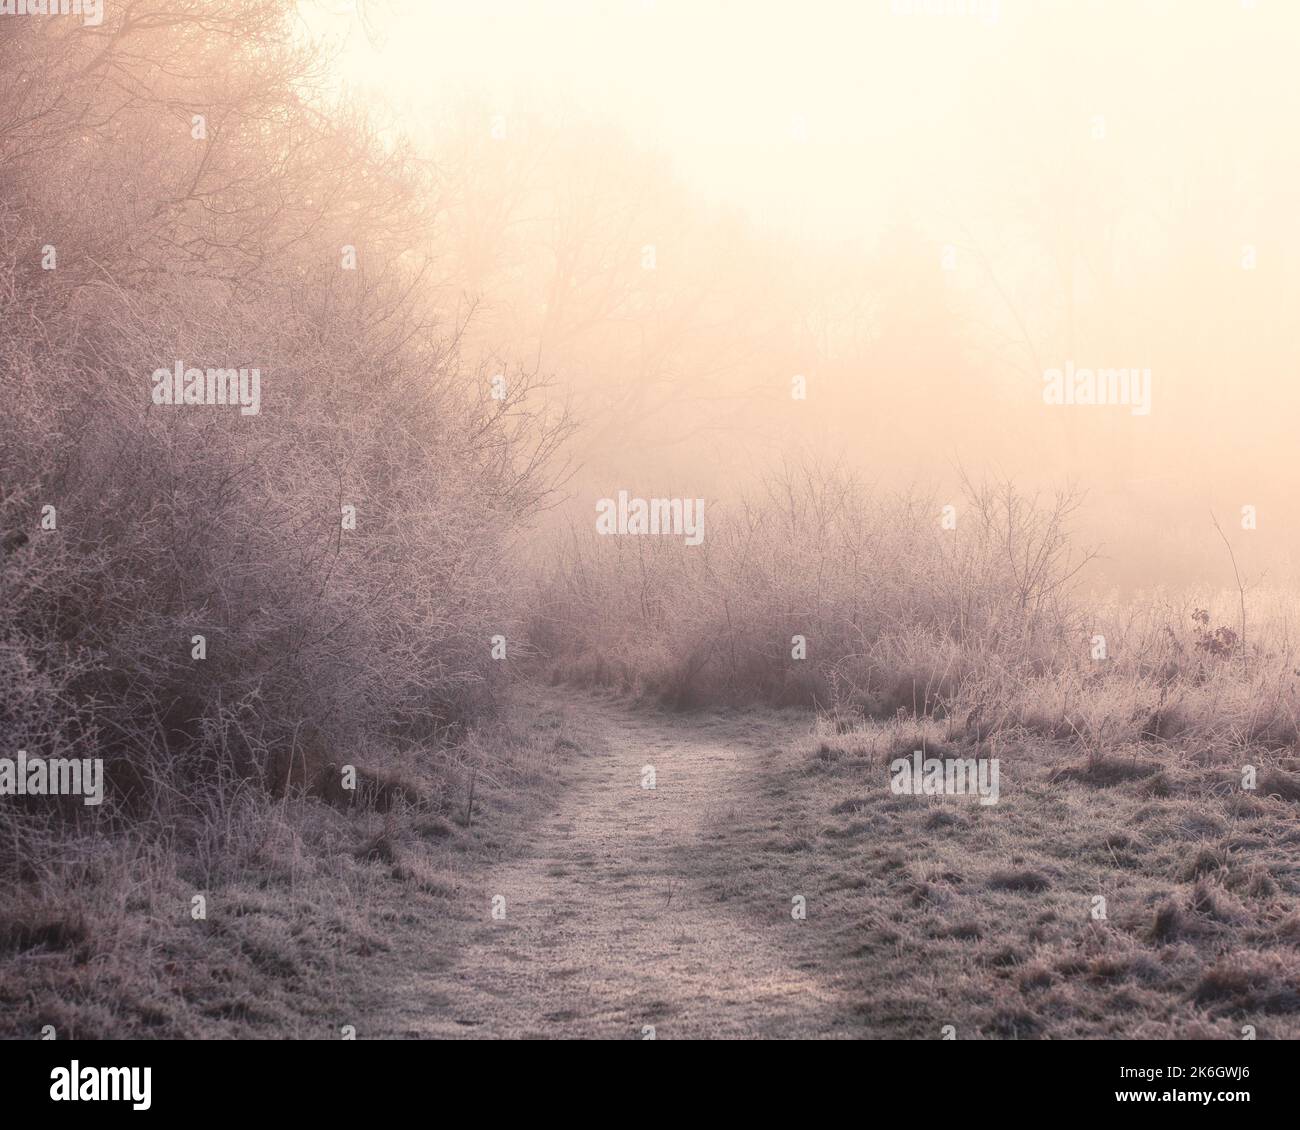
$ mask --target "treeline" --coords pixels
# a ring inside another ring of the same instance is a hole
[[[150,805],[198,777],[259,781],[273,790],[369,740],[402,745],[445,738],[489,706],[501,663],[491,657],[490,637],[513,635],[519,590],[511,541],[548,490],[564,422],[533,415],[526,377],[499,396],[459,347],[465,325],[436,320],[428,296],[433,233],[431,170],[402,145],[379,139],[364,116],[328,99],[323,58],[299,35],[291,6],[244,1],[134,0],[109,6],[99,28],[57,18],[0,21],[0,66],[7,92],[0,111],[0,345],[4,416],[0,431],[0,727],[9,754],[106,758],[112,798]],[[176,368],[258,370],[261,401],[256,415],[226,404],[155,404],[153,372]]]

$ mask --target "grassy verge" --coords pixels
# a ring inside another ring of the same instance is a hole
[[[199,820],[167,828],[136,826],[129,834],[90,829],[76,835],[24,827],[20,857],[31,861],[0,906],[0,1038],[39,1038],[48,1025],[58,1038],[339,1038],[349,1024],[364,1039],[368,1017],[381,1013],[396,969],[452,960],[457,893],[514,842],[555,786],[557,767],[572,745],[557,707],[534,700],[526,689],[504,718],[454,750],[430,754],[399,777],[384,765],[369,765],[364,779],[378,786],[356,803],[336,806],[306,795],[275,802],[255,790],[227,794]],[[194,896],[203,896],[205,917],[194,917]]]
[[[1249,1025],[1259,1039],[1300,1037],[1300,767],[1295,758],[1257,751],[1258,788],[1241,789],[1242,755],[1195,755],[1162,743],[1141,743],[1087,759],[1075,745],[1011,731],[982,744],[939,723],[906,721],[841,726],[820,722],[814,735],[795,736],[790,716],[761,711],[750,724],[758,770],[745,801],[720,817],[716,831],[699,852],[715,898],[745,908],[773,933],[794,930],[806,965],[832,981],[846,1005],[837,1025],[848,1035],[936,1039],[951,1024],[958,1038],[1241,1038]],[[998,757],[1001,771],[999,803],[982,807],[974,798],[895,795],[890,788],[889,762],[924,746],[928,756]],[[807,921],[791,920],[792,895],[807,898]]]

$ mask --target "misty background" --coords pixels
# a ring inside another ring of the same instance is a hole
[[[1299,137],[1291,125],[1300,104],[1288,59],[1300,16],[1289,4],[1126,2],[959,4],[872,4],[496,3],[371,3],[303,9],[309,27],[333,46],[332,81],[358,97],[433,162],[441,310],[452,320],[475,308],[467,339],[489,369],[539,374],[577,415],[570,522],[590,523],[591,500],[620,490],[726,501],[781,464],[838,464],[880,489],[912,489],[955,504],[960,470],[1044,489],[1069,479],[1088,490],[1075,530],[1103,552],[1085,576],[1097,589],[1234,583],[1211,513],[1231,532],[1248,581],[1293,582],[1300,529],[1292,519],[1297,346]],[[1043,372],[1075,366],[1151,369],[1152,411],[1044,405]],[[1256,507],[1257,530],[1239,531],[1242,506]],[[793,376],[807,378],[807,401],[790,398]]]

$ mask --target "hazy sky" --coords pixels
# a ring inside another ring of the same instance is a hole
[[[337,5],[344,15],[332,21],[315,14],[310,24],[348,42],[341,66],[349,81],[411,111],[449,92],[480,91],[500,113],[541,100],[570,103],[623,125],[631,135],[670,155],[680,176],[703,194],[741,204],[753,214],[818,235],[845,238],[878,231],[880,208],[902,170],[898,162],[926,158],[925,136],[951,115],[972,75],[993,64],[1017,29],[1015,12],[999,4],[995,23],[984,15],[938,17],[895,15],[887,3],[799,4],[718,0],[712,3],[669,0],[484,0],[368,0],[374,35],[362,34],[348,4]]]
[[[308,26],[342,44],[338,75],[368,100],[388,103],[412,134],[441,107],[473,94],[492,115],[568,106],[576,116],[605,118],[639,143],[667,155],[679,180],[704,199],[738,205],[759,223],[818,242],[868,250],[903,215],[935,246],[961,249],[943,284],[962,296],[987,366],[944,392],[941,374],[927,376],[935,403],[954,410],[962,429],[943,454],[1024,473],[1082,476],[1101,498],[1090,520],[1135,538],[1167,523],[1165,542],[1203,542],[1209,506],[1231,513],[1253,501],[1279,519],[1300,485],[1293,435],[1300,409],[1300,339],[1292,328],[1300,295],[1300,132],[1294,45],[1300,41],[1300,0],[858,0],[846,3],[774,3],[733,0],[363,0],[371,34],[363,32],[353,4],[338,0],[336,17],[309,11]],[[1068,363],[1152,368],[1154,409],[1145,417],[1042,408],[1042,372]],[[863,381],[911,382],[905,340],[889,374],[864,373]],[[1273,522],[1274,546],[1300,547],[1300,526]],[[831,405],[851,435],[857,406]],[[939,271],[938,254],[917,269]]]

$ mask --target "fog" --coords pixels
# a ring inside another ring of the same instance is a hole
[[[875,3],[871,4],[393,3],[305,16],[335,46],[334,79],[380,110],[446,171],[471,169],[494,197],[445,218],[475,268],[449,288],[457,301],[478,297],[476,338],[497,363],[537,369],[578,406],[575,491],[585,515],[596,484],[723,498],[783,459],[841,462],[873,483],[952,493],[957,469],[1046,487],[1069,478],[1088,489],[1079,534],[1104,550],[1089,580],[1126,586],[1230,581],[1211,514],[1235,528],[1249,505],[1257,527],[1239,540],[1252,574],[1293,577],[1298,534],[1289,513],[1294,474],[1297,265],[1298,90],[1288,62],[1300,12],[1281,3]],[[1044,373],[1068,368],[1150,370],[1149,413],[1122,405],[1044,404]],[[793,377],[806,378],[806,401],[791,398]]]

